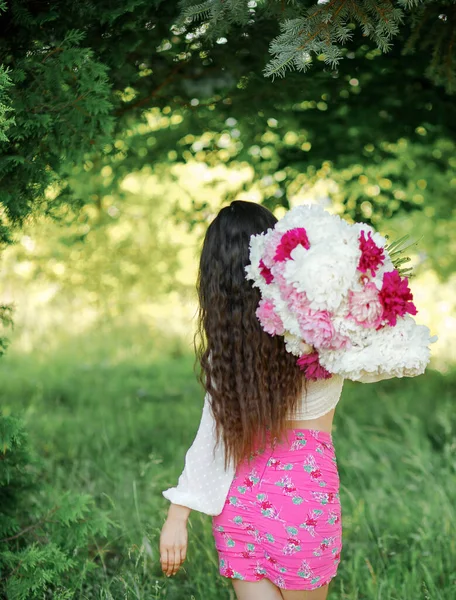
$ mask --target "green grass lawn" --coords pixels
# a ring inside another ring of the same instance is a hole
[[[33,448],[44,458],[44,476],[58,491],[88,492],[118,525],[111,528],[108,539],[94,541],[100,567],[95,584],[79,594],[81,598],[119,599],[220,600],[233,598],[230,584],[219,576],[209,517],[196,512],[191,515],[188,560],[176,578],[167,579],[160,574],[157,538],[168,506],[160,491],[174,484],[182,468],[185,451],[191,443],[199,421],[204,396],[193,374],[193,354],[178,342],[153,341],[147,331],[103,332],[80,338],[64,340],[58,350],[38,349],[32,354],[21,354],[12,348],[0,363],[0,404],[4,412],[23,415]],[[445,376],[430,370],[424,376],[367,384],[346,382],[335,420],[334,436],[340,472],[344,533],[342,559],[337,578],[331,583],[329,600],[377,599],[382,600],[454,600],[456,596],[456,458],[455,373]]]

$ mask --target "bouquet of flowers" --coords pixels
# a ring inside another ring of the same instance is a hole
[[[412,316],[417,313],[407,279],[395,266],[387,248],[386,238],[364,223],[350,224],[338,216],[332,215],[318,205],[302,205],[292,209],[271,229],[264,233],[252,236],[250,242],[250,263],[246,268],[246,276],[261,291],[261,298],[256,314],[264,330],[270,334],[284,336],[287,350],[297,356],[297,362],[307,378],[313,380],[331,377],[333,373],[355,381],[367,376],[414,376],[423,373],[430,357],[429,344],[434,341],[428,327],[416,323]]]

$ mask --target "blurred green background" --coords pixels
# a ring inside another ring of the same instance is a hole
[[[187,185],[208,203],[207,221],[223,205],[225,192],[230,186],[230,172],[219,171],[217,186],[212,186],[213,171],[189,163],[174,183],[158,181],[152,176],[129,175],[124,185],[128,192],[116,218],[88,233],[84,242],[66,245],[67,230],[58,224],[39,219],[22,230],[18,243],[4,252],[1,273],[3,298],[16,304],[14,331],[10,333],[11,347],[0,363],[0,393],[3,415],[20,414],[42,464],[38,471],[50,485],[46,506],[65,492],[88,493],[115,523],[91,551],[98,568],[81,586],[80,597],[89,598],[230,598],[230,587],[217,574],[217,562],[210,529],[210,518],[194,513],[190,520],[190,547],[186,566],[174,580],[164,580],[158,564],[158,535],[168,507],[160,492],[175,484],[199,421],[203,395],[193,373],[194,283],[203,224],[191,232],[185,223],[177,222],[160,201],[149,203],[157,190],[177,199]],[[423,261],[411,283],[419,313],[416,319],[441,337],[433,347],[432,363],[426,374],[415,379],[396,380],[370,385],[346,383],[335,421],[334,436],[339,459],[344,517],[344,550],[339,575],[333,584],[330,598],[453,598],[455,577],[455,494],[454,335],[454,278],[442,283],[436,272]],[[383,229],[395,232],[395,225],[389,220]],[[255,200],[254,193],[238,196]],[[202,172],[209,182],[201,186]],[[219,181],[222,173],[227,179],[224,185]]]
[[[280,32],[279,25],[314,3],[248,2],[249,22],[220,15],[176,27],[180,6],[174,2],[73,3],[61,1],[52,4],[0,2],[5,31],[0,76],[2,143],[0,150],[1,212],[0,304],[14,307],[14,328],[4,328],[10,345],[0,364],[0,597],[29,600],[36,598],[139,599],[233,599],[230,583],[219,577],[209,517],[192,513],[188,559],[180,573],[169,581],[159,572],[158,539],[168,506],[160,491],[175,484],[199,421],[204,396],[194,374],[195,281],[200,247],[207,226],[220,208],[235,198],[264,203],[279,218],[290,208],[304,202],[319,202],[334,214],[370,223],[392,240],[408,233],[416,243],[409,251],[415,274],[410,283],[419,312],[416,318],[439,336],[426,375],[366,385],[346,382],[335,420],[334,435],[341,478],[345,542],[338,576],[331,585],[329,600],[452,600],[456,595],[455,475],[456,293],[455,259],[456,121],[452,72],[442,67],[455,22],[444,3],[402,3],[404,19],[389,53],[381,53],[379,39],[361,33],[352,12],[347,17],[353,36],[341,49],[341,62],[329,68],[323,51],[314,53],[310,73],[291,72],[279,82],[263,77],[270,40]],[[422,17],[429,25],[427,44],[415,35]],[[441,43],[430,64],[430,45]]]

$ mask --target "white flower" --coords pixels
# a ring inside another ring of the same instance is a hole
[[[314,205],[306,204],[295,207],[291,210],[276,224],[275,229],[280,232],[284,232],[294,228],[301,227],[305,228],[311,246],[327,241],[335,236],[340,239],[344,234],[348,235],[350,231],[350,225],[338,216],[329,214],[321,205]]]
[[[301,341],[300,337],[291,334],[287,332],[284,334],[285,343],[287,351],[298,357],[302,354],[301,349],[301,345],[302,341]]]
[[[340,350],[330,349],[331,345],[319,348],[319,363],[332,373],[353,380],[375,380],[379,378],[414,376],[423,373],[430,358],[429,344],[434,341],[427,326],[418,325],[410,315],[398,318],[396,327],[386,326],[376,331],[374,322],[368,327],[365,322],[361,325],[350,317],[349,292],[362,293],[366,280],[371,281],[380,291],[384,273],[395,269],[386,249],[383,264],[379,266],[374,277],[369,273],[362,273],[357,269],[361,255],[359,240],[361,231],[369,233],[377,246],[384,248],[387,240],[370,226],[363,223],[350,224],[339,217],[330,214],[318,205],[302,205],[292,209],[271,229],[264,233],[252,237],[250,243],[250,263],[246,268],[246,275],[260,291],[263,300],[271,300],[283,324],[286,350],[297,357],[312,351],[313,347],[305,343],[300,325],[304,317],[297,312],[306,310],[305,321],[306,331],[316,329],[324,316],[334,330],[332,348],[341,346],[340,341],[347,341]],[[274,256],[276,242],[267,244],[271,239],[279,242],[282,234],[294,228],[305,228],[310,247],[306,250],[300,243],[291,252],[289,259],[275,263]],[[274,278],[268,285],[261,273],[260,263],[265,256]],[[316,322],[312,323],[312,310],[327,312],[314,315]],[[294,290],[303,294],[301,299]]]
[[[297,336],[301,336],[301,334],[298,320],[296,315],[288,309],[287,303],[282,298],[278,286],[269,286],[275,290],[271,290],[271,295],[274,301],[277,313],[281,318],[285,328],[288,331],[292,334]]]
[[[249,245],[250,253],[249,252],[250,263],[245,268],[246,278],[254,281],[253,286],[255,287],[259,287],[259,283],[263,280],[260,270],[259,264],[263,254],[267,233],[267,232],[251,236]]]
[[[431,342],[429,328],[423,325],[418,325],[411,316],[407,315],[404,318],[399,318],[395,327],[387,326],[377,331],[365,329],[364,338],[358,344],[354,344],[351,349],[340,351],[320,351],[320,363],[327,369],[353,380],[359,380],[364,374],[381,375],[390,375],[398,377],[407,376],[415,376],[423,373],[430,359],[430,350],[428,346]]]
[[[305,292],[311,303],[311,308],[317,310],[325,310],[335,311],[346,297],[352,283],[356,276],[356,270],[360,254],[360,249],[344,244],[335,244],[331,246],[321,244],[316,246],[312,246],[307,250],[300,246],[296,247],[291,254],[292,259],[287,262],[284,271],[285,279],[294,285],[298,291]]]
[[[365,237],[367,238],[368,233],[371,232],[371,237],[375,244],[379,247],[384,248],[387,243],[387,239],[378,232],[371,226],[365,223],[359,223],[357,222],[351,225],[352,230],[354,231],[358,239],[362,231],[366,232],[365,233]]]

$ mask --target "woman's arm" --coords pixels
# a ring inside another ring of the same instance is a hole
[[[160,560],[162,570],[168,577],[175,574],[185,560],[186,556],[188,539],[187,526],[187,522],[190,511],[188,507],[172,504],[169,507],[167,518],[161,532],[160,541]]]
[[[187,520],[192,509],[211,515],[217,515],[222,511],[228,491],[234,476],[234,468],[224,469],[224,450],[222,442],[216,449],[215,422],[211,409],[209,397],[206,393],[200,424],[195,438],[185,457],[185,466],[176,486],[163,492],[164,497],[171,501],[166,521],[162,529],[160,540],[160,559],[163,572],[168,576],[175,574],[185,559],[187,547]]]
[[[211,409],[209,395],[206,393],[200,424],[195,438],[185,457],[185,465],[182,473],[179,478],[177,486],[164,491],[163,495],[174,504],[183,506],[211,515],[218,515],[222,511],[228,491],[234,476],[234,468],[224,469],[224,448],[222,442],[215,448],[216,439],[215,430],[215,421]]]

